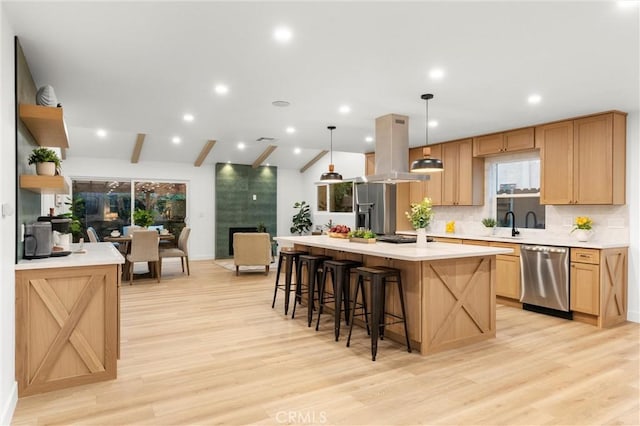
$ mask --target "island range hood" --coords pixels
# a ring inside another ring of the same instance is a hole
[[[356,182],[382,183],[393,184],[406,182],[425,181],[429,180],[429,176],[424,174],[409,173],[409,154],[408,131],[409,117],[404,115],[394,114],[387,114],[376,119],[375,136],[375,174],[360,177],[356,179]]]

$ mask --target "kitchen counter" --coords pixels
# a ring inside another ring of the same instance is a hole
[[[15,270],[25,270],[70,267],[80,267],[98,265],[122,264],[125,262],[124,258],[112,243],[104,242],[98,243],[84,243],[84,249],[85,253],[78,253],[79,244],[71,244],[72,253],[67,256],[45,258],[28,260],[24,259],[20,260],[15,266]]]
[[[320,236],[305,236],[275,237],[281,245],[289,244],[315,255],[326,255],[337,260],[356,260],[367,266],[387,266],[401,270],[409,336],[412,347],[425,354],[467,345],[495,337],[496,325],[495,283],[496,279],[496,255],[513,253],[510,248],[465,245],[434,242],[428,244],[426,248],[418,248],[415,243],[398,244],[379,242],[371,244],[352,242],[346,239],[333,238],[324,235]],[[405,342],[404,330],[400,323],[385,327],[385,336],[401,343]],[[393,291],[387,291],[385,305],[387,311],[397,315],[401,313],[399,300]],[[355,285],[355,279],[352,275],[351,290]]]
[[[16,345],[15,360],[19,397],[100,381],[115,379],[117,375],[117,360],[119,353],[119,297],[121,269],[124,259],[111,243],[88,243],[83,245],[86,253],[73,253],[69,256],[29,260],[22,260],[15,266],[16,304]],[[77,244],[72,244],[72,251],[79,248]]]
[[[448,238],[503,242],[507,242],[517,244],[526,244],[539,245],[558,246],[578,248],[583,248],[604,249],[625,247],[629,247],[629,242],[602,242],[598,241],[580,242],[570,236],[561,237],[535,232],[540,235],[534,235],[526,233],[522,236],[514,237],[503,235],[498,235],[484,236],[471,234],[438,232],[427,232],[428,236],[443,238]],[[395,233],[405,235],[416,235],[416,231],[398,231]]]

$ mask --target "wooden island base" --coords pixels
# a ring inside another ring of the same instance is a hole
[[[405,298],[409,336],[413,347],[424,355],[443,350],[459,347],[495,337],[496,333],[495,288],[495,255],[417,261],[401,260],[312,246],[296,243],[294,247],[306,250],[313,254],[324,254],[338,260],[345,259],[357,260],[368,266],[385,266],[401,269]],[[404,345],[404,332],[402,324],[394,324],[386,328],[389,332],[384,335]],[[386,293],[386,310],[395,314],[401,313],[399,300],[395,291]],[[356,287],[352,276],[352,289]]]

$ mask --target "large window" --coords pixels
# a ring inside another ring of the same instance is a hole
[[[495,167],[496,214],[499,226],[507,227],[511,225],[511,219],[506,219],[506,212],[513,211],[516,219],[516,227],[545,229],[545,208],[540,203],[540,159],[497,163]]]
[[[114,230],[124,231],[124,227],[129,226],[133,223],[133,212],[137,209],[146,210],[152,213],[154,221],[153,225],[167,229],[175,235],[179,233],[185,225],[186,213],[186,183],[140,181],[135,183],[127,180],[91,180],[73,179],[72,184],[72,192],[71,209],[72,213],[81,223],[83,230],[90,226],[96,229],[98,236],[102,238]]]
[[[321,185],[317,186],[317,211],[342,212],[353,212],[353,182],[346,182],[334,183],[327,185]]]

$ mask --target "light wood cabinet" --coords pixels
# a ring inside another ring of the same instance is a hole
[[[34,138],[37,144],[41,146],[67,148],[69,147],[66,127],[63,117],[63,109],[61,108],[27,104],[21,104],[19,107],[19,114],[20,118]]]
[[[473,138],[473,155],[477,157],[492,155],[509,152],[514,152],[535,149],[534,127],[527,128],[481,136]]]
[[[429,197],[432,201],[432,205],[442,205],[442,172],[429,173],[429,181],[409,182],[410,200],[411,203],[416,203],[422,201],[425,197]],[[423,158],[423,147],[409,149],[409,167],[413,161]],[[434,158],[442,159],[442,144],[430,145],[431,157]]]
[[[375,153],[366,153],[365,156],[365,175],[371,175],[375,174]]]
[[[520,245],[511,243],[495,242],[492,241],[488,244],[493,247],[498,247],[509,248],[513,250],[512,254],[496,256],[496,296],[513,300],[509,302],[518,303],[521,295],[521,276],[520,253]]]
[[[578,119],[564,121],[536,127],[535,133],[536,145],[540,147],[541,169],[541,204],[625,204],[625,184],[626,114],[617,111]]]
[[[626,321],[627,311],[627,248],[616,248],[600,250],[595,249],[571,248],[570,286],[570,305],[574,315],[574,320],[586,322],[604,328]]]
[[[463,140],[449,142],[442,144],[442,159],[444,167],[442,174],[442,205],[482,205],[484,202],[484,159],[473,157],[472,146],[472,139],[465,139]]]

